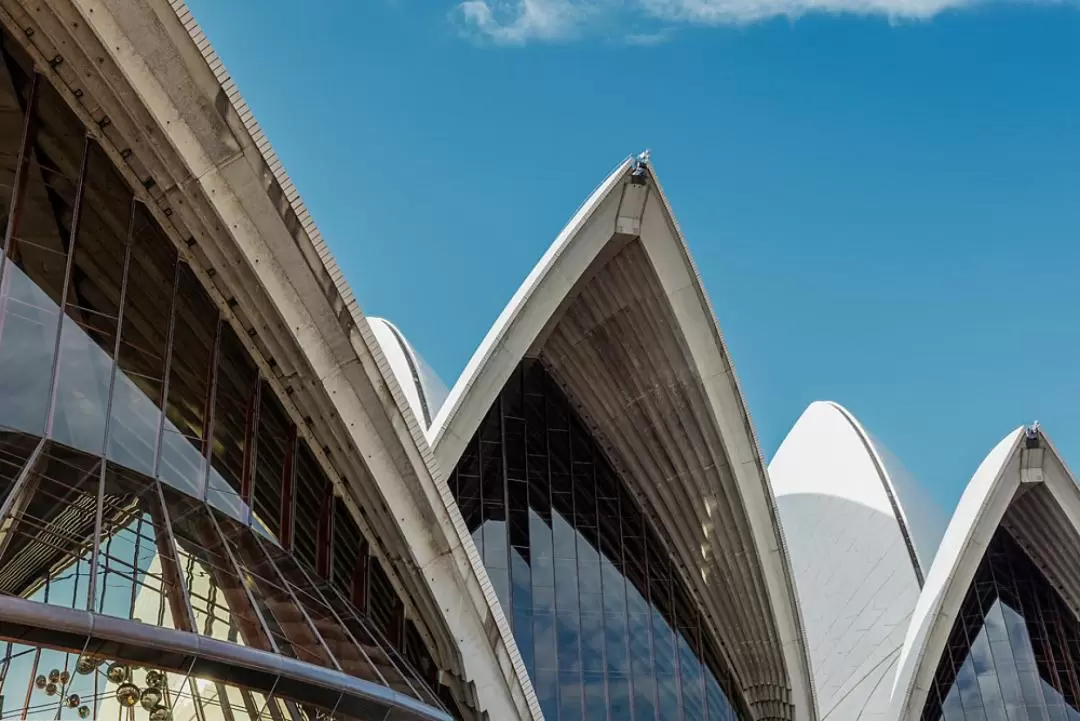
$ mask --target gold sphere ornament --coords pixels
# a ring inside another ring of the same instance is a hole
[[[45,686],[45,693],[50,696],[55,695],[58,690],[57,684],[50,682]]]
[[[148,716],[150,721],[170,721],[171,715],[170,709],[163,705],[156,705],[150,712]]]
[[[86,719],[89,718],[91,712],[89,707],[85,705],[79,707],[77,712],[79,717],[82,719]]]
[[[147,686],[154,689],[162,689],[165,684],[165,674],[159,671],[151,669],[146,672],[145,681]]]
[[[67,705],[72,708],[77,708],[80,704],[80,696],[77,694],[70,694],[67,699]]]
[[[91,656],[80,656],[76,665],[76,670],[79,674],[86,675],[93,673],[96,668],[100,665],[102,659]]]
[[[49,671],[48,680],[51,682],[56,683],[60,681],[60,670],[55,668]]]
[[[144,709],[151,711],[157,706],[158,706],[162,698],[162,692],[156,688],[150,687],[143,690],[140,697],[140,703]]]
[[[71,677],[69,672],[66,670],[61,671],[59,678],[61,683],[66,685],[70,680]]]
[[[108,680],[114,683],[120,683],[127,679],[127,669],[122,663],[114,663],[108,666],[106,674]]]
[[[116,697],[121,706],[126,707],[133,707],[138,703],[140,696],[140,690],[133,684],[125,682],[118,687],[116,691]]]
[[[35,679],[35,686],[39,689],[44,689],[48,683],[46,675],[40,674]]]

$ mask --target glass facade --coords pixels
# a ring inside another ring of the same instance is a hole
[[[1080,718],[1080,624],[1055,590],[1007,530],[999,528],[991,542],[962,605],[934,679],[922,717],[923,721],[1074,721]]]
[[[518,367],[462,455],[449,482],[508,618],[548,721],[688,721],[745,719],[749,717],[691,598],[681,584],[659,538],[589,432],[540,361],[527,359]]]
[[[355,519],[236,333],[175,246],[77,116],[8,35],[0,34],[0,221],[4,246],[0,262],[0,594],[195,634],[281,655],[381,684],[437,708],[437,667]],[[44,649],[20,648],[0,620],[0,638],[12,639],[0,664],[4,713],[55,706],[57,714],[80,713],[83,704],[57,705],[65,695],[97,700],[99,675],[70,676],[80,649],[70,648],[46,663]],[[226,694],[226,686],[185,681],[184,669],[166,668],[191,708]],[[60,668],[80,685],[38,688],[37,676]],[[275,709],[269,697],[260,697],[252,708]]]
[[[331,718],[357,720],[406,718],[381,715],[376,709],[350,708],[327,693],[320,707],[271,690],[261,690],[241,685],[212,673],[187,660],[178,666],[159,666],[152,663],[118,661],[105,649],[88,645],[77,650],[63,650],[47,646],[10,641],[0,643],[0,718],[45,719],[72,721],[91,719],[123,719],[127,721],[235,721],[238,717],[274,721],[326,721]]]

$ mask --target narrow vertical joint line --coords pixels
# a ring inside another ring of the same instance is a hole
[[[293,517],[295,464],[298,442],[298,430],[296,424],[290,424],[285,459],[281,481],[281,503],[279,523],[280,527],[280,538],[282,546],[286,551],[291,552],[293,543],[293,531],[292,527]]]
[[[223,333],[224,319],[219,312],[217,319],[208,373],[206,394],[204,404],[203,460],[204,465],[199,496],[205,502],[208,497],[213,451],[213,440],[215,416],[216,392],[221,341]]]
[[[261,374],[256,370],[252,388],[249,397],[245,417],[244,453],[240,495],[246,508],[247,522],[251,523],[253,519],[253,489],[257,447],[256,448],[259,423],[259,414],[261,402]]]
[[[74,201],[60,305],[60,310],[54,342],[52,369],[50,377],[48,409],[45,426],[45,437],[51,437],[53,428],[60,361],[60,349],[69,292],[72,285],[72,273],[81,220],[84,193],[89,151],[92,142],[90,136],[86,134]]]
[[[117,376],[119,371],[121,339],[124,328],[123,323],[128,290],[128,285],[134,232],[135,204],[133,199],[129,213],[129,219],[121,279],[121,285],[115,332],[105,413],[101,455],[103,459],[108,457],[113,401]]]
[[[177,305],[182,268],[182,264],[178,256],[175,264],[170,304],[169,317],[162,371],[163,375],[161,392],[159,400],[159,410],[158,427],[156,432],[153,462],[153,474],[156,479],[160,474],[161,453],[163,444],[163,436],[167,419],[167,404],[169,391],[177,310]]]

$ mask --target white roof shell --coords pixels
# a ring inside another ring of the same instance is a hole
[[[930,504],[921,501],[918,510],[906,508],[896,485],[897,461],[883,462],[883,451],[848,410],[831,402],[814,402],[804,411],[781,445],[768,467],[794,572],[810,657],[820,719],[885,719],[889,713],[892,678],[912,611],[919,597],[922,572],[909,524],[913,522],[928,530],[937,524],[936,515],[928,519],[917,516]],[[907,498],[923,496],[921,490],[905,472],[902,480]],[[924,534],[925,543],[933,544],[933,534]]]
[[[399,329],[392,323],[386,319],[369,316],[367,320],[397,380],[416,419],[426,429],[431,423],[432,419],[446,399],[448,389],[436,373],[416,351]]]
[[[808,664],[764,465],[735,374],[704,290],[666,199],[652,170],[627,159],[612,172],[576,213],[520,287],[484,339],[426,433],[442,476],[450,472],[514,369],[525,356],[540,357],[575,404],[670,545],[669,549],[721,648],[756,718],[815,718]]]
[[[964,492],[941,543],[913,615],[900,657],[893,690],[893,718],[900,720],[918,719],[955,619],[990,540],[999,527],[1005,526],[1057,589],[1074,613],[1080,614],[1080,488],[1044,432],[1017,428],[1000,441],[981,463]]]

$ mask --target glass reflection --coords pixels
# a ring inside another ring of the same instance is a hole
[[[198,673],[189,665],[178,669],[153,667],[97,654],[87,649],[66,651],[8,642],[0,644],[0,699],[4,699],[0,718],[49,718],[55,721],[84,721],[88,719],[124,719],[128,721],[233,721],[240,719],[275,721],[325,721],[351,718],[345,704],[336,703],[337,696],[329,697],[330,703],[322,705],[224,681]]]
[[[1080,626],[1071,611],[1007,530],[999,529],[988,547],[949,638],[922,716],[925,721],[1072,721],[1080,718],[1078,699],[1080,675]]]
[[[425,667],[424,681],[438,689],[438,666],[404,612],[404,605],[328,476],[237,334],[190,266],[180,260],[175,245],[70,108],[9,36],[0,33],[0,219],[4,230],[0,269],[0,510],[0,593],[214,638],[296,658],[383,684],[428,703],[439,703],[409,662]],[[0,716],[15,703],[0,692]],[[285,719],[284,712],[263,701],[273,718]],[[79,689],[80,699],[95,699],[96,690]],[[80,704],[57,713],[77,716]],[[50,690],[48,667],[40,693]],[[367,614],[375,610],[382,618],[376,625]]]
[[[740,698],[701,625],[700,616],[672,572],[670,559],[592,437],[539,361],[526,360],[519,366],[463,454],[449,482],[511,625],[548,721],[586,720],[691,721],[746,718]]]

